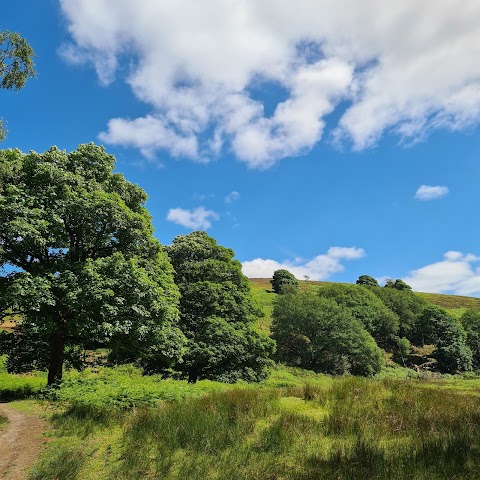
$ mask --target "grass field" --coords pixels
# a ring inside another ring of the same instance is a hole
[[[196,390],[183,382],[171,381],[175,395],[163,395],[171,400],[161,400],[162,383],[158,385],[159,400],[151,404],[128,396],[144,382],[138,374],[119,370],[97,378],[98,387],[104,384],[105,390],[95,387],[95,377],[89,379],[93,394],[83,396],[82,402],[76,402],[74,383],[82,384],[78,377],[52,402],[43,401],[42,412],[48,411],[54,430],[53,437],[29,480],[65,479],[74,480],[199,479],[238,480],[271,479],[283,480],[352,479],[358,480],[385,479],[470,479],[480,478],[480,380],[452,378],[440,381],[373,379],[350,377],[331,377],[293,369],[278,368],[265,384],[225,386],[212,382],[209,388]],[[131,389],[124,394],[128,401],[118,403],[111,386],[125,383],[128,376]]]

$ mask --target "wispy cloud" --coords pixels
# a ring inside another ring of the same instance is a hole
[[[167,216],[167,220],[180,225],[186,228],[206,230],[211,227],[212,221],[219,220],[219,215],[214,211],[206,209],[202,206],[192,210],[188,210],[180,208],[174,208],[169,210]]]
[[[296,259],[296,261],[286,261],[280,262],[270,259],[265,259],[259,258],[249,261],[242,262],[242,269],[244,274],[250,278],[267,278],[272,277],[274,271],[280,269],[287,269],[299,279],[303,279],[304,276],[308,276],[312,280],[325,280],[335,273],[343,271],[344,267],[342,261],[349,260],[353,260],[363,258],[366,254],[363,249],[354,247],[331,247],[326,254],[319,255],[309,260]]]
[[[227,203],[231,203],[238,200],[240,197],[240,193],[236,191],[231,191],[225,198],[225,202]]]
[[[441,198],[447,195],[449,191],[448,187],[444,186],[435,186],[421,185],[417,190],[415,194],[415,199],[422,200],[432,200]]]

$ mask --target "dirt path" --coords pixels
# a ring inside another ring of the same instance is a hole
[[[7,417],[9,422],[0,433],[0,480],[22,480],[27,478],[26,469],[32,466],[40,452],[41,448],[46,439],[42,436],[48,426],[47,422],[33,415],[17,411],[6,403],[0,403],[0,415]]]

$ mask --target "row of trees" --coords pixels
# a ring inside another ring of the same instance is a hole
[[[459,321],[440,308],[429,304],[419,296],[402,280],[391,280],[382,289],[372,277],[364,275],[359,278],[356,285],[333,284],[298,293],[291,290],[279,296],[273,312],[273,336],[277,342],[278,359],[287,363],[329,373],[348,372],[356,374],[371,374],[379,371],[383,363],[383,355],[379,347],[395,352],[404,365],[412,345],[420,347],[432,345],[437,368],[444,372],[466,371],[480,367],[480,312],[468,311]]]
[[[221,246],[204,232],[196,232],[175,238],[172,245],[163,248],[153,235],[151,218],[144,205],[147,197],[144,191],[113,171],[115,159],[100,147],[88,143],[69,153],[53,147],[43,154],[6,150],[0,152],[0,263],[4,270],[0,278],[0,304],[3,317],[16,315],[21,317],[20,327],[14,335],[2,334],[0,349],[8,354],[9,370],[48,369],[48,384],[61,380],[64,363],[81,369],[85,349],[108,347],[111,361],[118,363],[133,362],[142,365],[147,372],[176,372],[193,382],[203,377],[231,382],[238,380],[257,381],[265,377],[275,350],[275,342],[255,330],[254,322],[262,314],[252,303],[249,284],[232,250]],[[272,287],[279,295],[273,313],[273,337],[277,344],[279,360],[321,371],[369,375],[379,371],[384,363],[381,348],[397,348],[404,355],[408,355],[410,345],[434,345],[438,367],[444,371],[460,371],[480,367],[480,315],[470,311],[460,323],[441,309],[429,305],[400,280],[390,281],[383,289],[369,276],[361,276],[355,285],[330,285],[298,293],[298,282],[289,271],[279,270],[272,277]]]
[[[113,171],[115,159],[102,148],[89,143],[68,154],[54,147],[42,154],[7,150],[0,152],[0,263],[4,270],[0,278],[0,303],[3,317],[17,315],[21,317],[21,326],[14,335],[3,335],[2,348],[8,355],[9,370],[48,369],[48,384],[61,381],[64,362],[77,367],[82,365],[81,353],[86,349],[108,347],[112,362],[139,362],[148,372],[176,370],[193,381],[199,378],[212,378],[230,381],[241,379],[258,380],[265,376],[274,347],[274,341],[255,332],[253,323],[259,313],[251,303],[248,279],[242,275],[240,262],[233,260],[234,251],[220,246],[203,231],[177,237],[171,246],[164,249],[154,237],[151,218],[144,205],[147,197],[144,191]]]

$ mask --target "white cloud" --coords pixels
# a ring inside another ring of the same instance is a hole
[[[366,255],[364,249],[353,247],[331,247],[326,254],[319,255],[310,260],[297,259],[293,262],[286,261],[282,262],[278,262],[274,260],[258,258],[250,261],[246,261],[242,263],[242,270],[245,275],[250,278],[267,278],[272,277],[274,271],[280,269],[285,269],[290,271],[296,278],[301,279],[306,275],[312,280],[325,280],[335,273],[340,272],[344,270],[344,265],[340,262],[343,260],[350,260],[362,258]]]
[[[407,141],[422,139],[434,128],[458,130],[480,123],[480,63],[473,61],[480,52],[480,1],[435,0],[391,2],[381,0],[300,0],[289,2],[282,0],[207,0],[200,2],[187,1],[143,0],[140,8],[137,0],[59,0],[73,42],[61,47],[61,54],[68,62],[93,64],[102,84],[113,82],[121,61],[130,60],[127,81],[136,96],[151,106],[151,114],[141,118],[113,118],[100,138],[107,143],[137,147],[148,157],[163,148],[173,155],[205,161],[230,148],[240,160],[255,168],[267,168],[283,157],[301,155],[321,140],[328,114],[344,101],[345,110],[337,124],[332,124],[335,141],[349,140],[357,150],[374,145],[385,132],[392,132]],[[270,84],[279,85],[286,93],[286,99],[278,104],[272,115],[266,116],[263,103],[251,94],[252,88]]]
[[[444,186],[433,186],[421,185],[417,190],[415,194],[415,199],[422,200],[429,200],[438,199],[443,197],[447,195],[449,191],[448,187]]]
[[[240,197],[240,193],[236,191],[231,191],[225,198],[225,202],[227,203],[231,203],[239,199]]]
[[[214,211],[206,209],[202,206],[192,210],[188,210],[179,208],[169,209],[167,216],[167,220],[188,228],[196,230],[198,229],[205,230],[211,227],[211,222],[219,219],[219,215]]]
[[[475,263],[480,261],[480,257],[472,254],[465,254],[455,251],[449,251],[444,254],[444,260],[430,264],[416,270],[411,271],[405,280],[414,290],[419,291],[437,293],[451,293],[461,295],[476,296],[480,296],[480,269]]]

